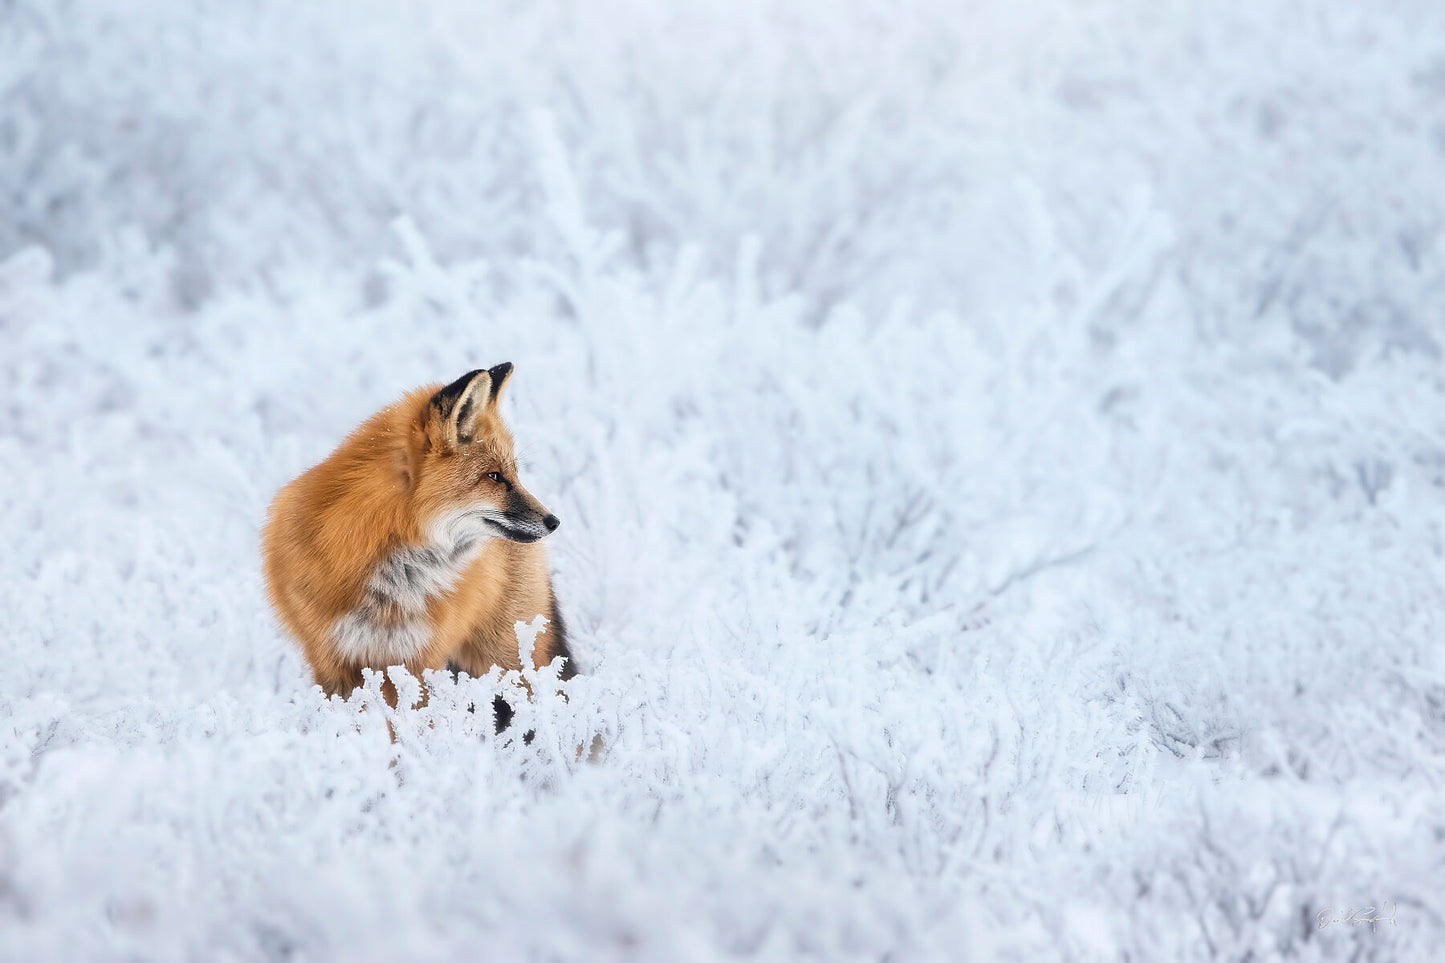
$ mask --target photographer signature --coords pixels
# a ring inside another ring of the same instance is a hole
[[[1395,917],[1399,903],[1391,904],[1384,902],[1379,908],[1382,912],[1387,907],[1391,908],[1388,916],[1376,914],[1377,907],[1371,906],[1360,909],[1348,908],[1343,916],[1334,916],[1334,907],[1326,907],[1316,916],[1318,927],[1322,929],[1333,923],[1347,923],[1353,925],[1369,924],[1373,932],[1377,932],[1377,925],[1382,922],[1397,925]]]

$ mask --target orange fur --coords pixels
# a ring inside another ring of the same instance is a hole
[[[297,639],[323,691],[345,695],[362,682],[361,669],[401,664],[414,673],[451,666],[474,676],[484,675],[492,667],[521,668],[513,623],[543,615],[552,620],[537,642],[533,658],[539,668],[558,655],[567,657],[563,677],[573,673],[541,538],[558,523],[518,482],[513,439],[500,417],[498,400],[512,369],[509,364],[470,373],[451,385],[417,389],[364,422],[324,461],[282,488],[272,503],[263,535],[264,569],[270,600],[286,630]]]

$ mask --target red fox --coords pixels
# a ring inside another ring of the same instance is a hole
[[[544,615],[549,621],[532,654],[538,668],[563,655],[562,679],[575,675],[549,572],[545,547],[538,541],[557,529],[560,521],[520,485],[512,436],[500,418],[499,401],[513,369],[510,363],[472,371],[448,385],[419,388],[364,422],[325,460],[282,488],[272,503],[262,539],[268,596],[284,627],[299,641],[318,683],[326,693],[346,695],[362,682],[362,669],[402,665],[411,671],[449,668],[481,677],[493,666],[521,668],[513,623]],[[504,704],[498,704],[498,728],[505,727]],[[386,683],[386,698],[395,704],[395,689]]]

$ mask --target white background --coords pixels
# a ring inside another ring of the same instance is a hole
[[[582,2],[15,0],[0,6],[0,953],[9,960],[1427,959],[1445,943],[1445,562],[1445,9],[1435,2],[1093,2],[592,4]],[[501,745],[464,706],[499,680],[444,687],[389,740],[374,693],[327,705],[264,605],[257,536],[270,497],[370,413],[411,388],[507,360],[518,366],[507,401],[530,488],[563,520],[549,544],[580,667],[569,698],[518,709],[537,742]],[[1316,921],[1368,905],[1395,919],[1376,928]],[[598,733],[609,748],[600,765],[577,764],[572,749]]]

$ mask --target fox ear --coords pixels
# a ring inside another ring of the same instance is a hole
[[[495,407],[499,402],[502,393],[513,371],[513,365],[509,362],[504,362],[491,368],[487,373],[490,378],[490,391],[486,403],[486,407]]]
[[[477,418],[489,403],[488,399],[494,392],[489,371],[477,368],[436,392],[431,399],[431,405],[441,423],[441,441],[444,447],[453,448],[473,440]]]

